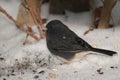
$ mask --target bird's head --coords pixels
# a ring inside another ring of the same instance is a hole
[[[54,20],[50,21],[46,26],[48,34],[49,33],[58,33],[60,32],[65,33],[63,32],[67,29],[66,25],[65,25],[59,20]]]

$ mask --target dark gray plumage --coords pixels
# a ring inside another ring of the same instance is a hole
[[[65,25],[60,21],[58,20],[53,20],[49,22],[46,27],[47,29],[46,42],[47,40],[47,46],[51,53],[55,55],[63,58],[67,60],[72,60],[70,59],[74,58],[75,54],[82,52],[92,51],[101,53],[111,56],[114,54],[116,54],[116,52],[108,50],[101,49],[95,48],[94,48],[89,44],[78,36]]]

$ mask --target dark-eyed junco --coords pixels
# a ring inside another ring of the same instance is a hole
[[[65,25],[60,21],[58,20],[54,20],[50,21],[46,26],[47,30],[46,40],[47,42],[47,46],[50,52],[53,54],[66,60],[69,61],[77,57],[78,58],[79,58],[89,53],[89,51],[96,52],[97,52],[111,56],[115,54],[116,54],[116,52],[108,50],[101,49],[95,48],[92,47],[92,46],[82,39],[72,31]]]

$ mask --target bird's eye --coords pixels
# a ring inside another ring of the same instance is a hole
[[[61,37],[64,39],[66,39],[66,36]]]

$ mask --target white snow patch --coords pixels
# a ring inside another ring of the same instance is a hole
[[[55,19],[59,19],[60,20],[79,36],[92,45],[97,47],[111,50],[116,51],[118,54],[112,57],[100,54],[90,54],[86,56],[78,61],[69,63],[70,64],[64,64],[60,65],[61,61],[60,61],[53,56],[51,54],[48,49],[46,45],[46,41],[47,40],[43,39],[38,42],[33,42],[33,44],[31,44],[23,45],[24,39],[25,41],[26,34],[18,29],[14,24],[13,22],[12,22],[2,14],[0,13],[0,64],[0,80],[2,80],[5,78],[8,80],[34,80],[34,75],[38,75],[40,80],[52,80],[54,79],[49,77],[49,73],[52,73],[56,75],[55,79],[58,80],[119,80],[120,78],[120,52],[120,48],[119,43],[120,45],[119,33],[120,35],[119,29],[120,31],[119,20],[119,0],[118,2],[114,9],[113,14],[114,20],[116,25],[115,28],[107,29],[102,30],[96,29],[90,32],[85,36],[82,34],[89,28],[91,20],[90,13],[91,12],[75,13],[68,11],[66,11],[66,15],[50,15],[48,12],[48,4],[43,5],[42,8],[42,17],[48,19],[48,22]],[[18,9],[20,2],[19,0],[0,0],[0,5],[10,14],[15,18],[16,18]],[[101,68],[102,68],[103,74],[100,74],[96,71]],[[28,40],[32,40],[30,37]],[[115,68],[110,68],[111,66]],[[41,72],[39,71],[43,71],[43,73]]]

